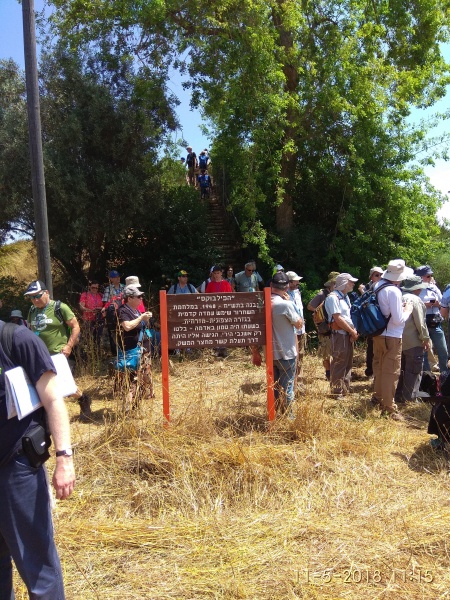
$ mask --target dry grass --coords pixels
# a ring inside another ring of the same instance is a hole
[[[160,374],[155,373],[157,400],[147,402],[134,417],[121,415],[119,399],[112,397],[110,382],[105,378],[84,378],[83,385],[92,389],[96,421],[92,425],[79,424],[76,404],[69,404],[77,446],[76,463],[78,479],[76,491],[70,500],[58,503],[55,513],[56,534],[63,565],[68,600],[115,599],[253,599],[429,599],[448,598],[450,586],[448,539],[450,524],[449,473],[447,461],[433,453],[425,430],[430,408],[422,404],[408,409],[408,422],[396,423],[382,418],[365,404],[370,395],[366,379],[355,380],[351,399],[339,404],[325,397],[328,389],[316,357],[306,357],[307,393],[299,402],[296,420],[281,419],[270,429],[266,421],[264,371],[252,366],[243,350],[233,350],[228,360],[219,363],[206,354],[200,359],[173,364],[171,379],[172,426],[162,428]],[[17,598],[27,597],[18,581]],[[415,568],[415,581],[409,578]]]
[[[18,282],[28,283],[37,277],[37,262],[35,244],[31,241],[20,241],[0,247],[0,276],[11,276],[17,278]]]

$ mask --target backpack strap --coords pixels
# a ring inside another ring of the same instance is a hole
[[[1,329],[0,334],[0,342],[4,352],[11,361],[11,362],[15,362],[12,357],[13,344],[14,332],[18,325],[13,323],[4,323]]]
[[[54,313],[55,315],[58,319],[61,324],[64,323],[64,318],[62,314],[61,307],[61,302],[60,300],[56,300],[54,306]]]

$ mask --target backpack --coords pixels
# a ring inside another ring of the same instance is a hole
[[[196,154],[193,152],[188,154],[186,159],[186,163],[188,166],[189,167],[195,167],[196,161]]]
[[[110,303],[107,308],[105,312],[105,320],[108,331],[115,331],[117,327],[118,323],[117,313],[118,309],[122,304],[122,293],[120,296],[116,296],[110,300]]]
[[[319,334],[327,336],[331,335],[331,325],[329,322],[328,314],[325,307],[325,300],[319,304],[313,313],[313,321]]]
[[[380,308],[378,301],[378,293],[392,283],[387,283],[378,287],[376,291],[367,291],[353,303],[350,312],[352,321],[355,328],[360,336],[375,337],[379,335],[385,331],[388,325],[391,315],[385,317]]]
[[[207,169],[208,159],[209,158],[205,155],[200,155],[198,159],[200,169]]]

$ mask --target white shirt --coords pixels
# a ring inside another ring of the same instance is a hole
[[[287,291],[300,317],[304,320],[303,309],[303,305],[300,292],[298,289],[290,290],[289,287]],[[304,334],[305,332],[305,326],[304,323],[301,329],[294,328],[297,335]]]
[[[344,295],[342,291],[335,290],[328,295],[325,301],[325,306],[330,322],[332,321],[332,315],[338,314],[354,329],[350,314],[350,301],[347,295]],[[344,335],[348,335],[348,332],[344,330],[337,330],[337,333]]]
[[[391,315],[386,329],[381,335],[383,336],[397,338],[402,338],[404,328],[406,319],[403,310],[403,304],[402,293],[398,286],[394,285],[386,285],[389,280],[381,279],[375,286],[375,292],[381,285],[382,289],[377,296],[381,311],[385,317]],[[406,317],[407,319],[410,313],[406,313]]]

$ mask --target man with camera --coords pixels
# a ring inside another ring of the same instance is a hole
[[[9,599],[14,597],[12,579],[12,559],[27,588],[29,596],[37,600],[64,600],[62,572],[54,540],[47,477],[43,463],[48,455],[47,421],[56,452],[56,462],[52,482],[58,499],[67,499],[74,489],[75,479],[71,445],[69,420],[63,398],[57,394],[55,369],[49,353],[42,340],[25,327],[16,327],[10,338],[10,346],[5,342],[4,323],[0,322],[0,494],[3,508],[0,512],[0,598]],[[8,418],[5,397],[5,372],[18,366],[22,367],[37,391],[43,406],[20,420],[16,417]]]

